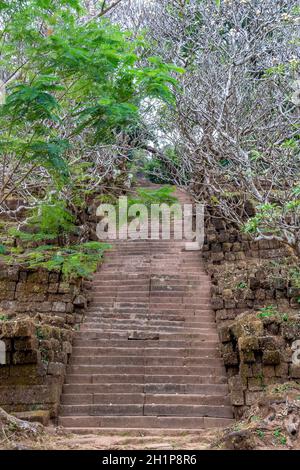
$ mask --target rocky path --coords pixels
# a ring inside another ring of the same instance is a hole
[[[128,240],[115,242],[113,250],[106,256],[106,261],[94,278],[94,299],[87,312],[86,319],[76,337],[61,402],[59,424],[77,433],[96,433],[100,430],[132,431],[163,430],[185,430],[194,431],[206,428],[221,427],[233,423],[225,371],[218,350],[219,341],[210,302],[210,281],[204,270],[200,251],[184,251],[184,241],[168,240]],[[187,194],[177,191],[181,203],[188,202]]]

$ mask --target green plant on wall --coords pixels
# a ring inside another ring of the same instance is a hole
[[[78,245],[72,245],[61,247],[53,245],[41,246],[31,249],[20,255],[6,256],[6,262],[22,264],[30,269],[44,268],[50,271],[61,271],[63,275],[66,279],[71,279],[81,277],[87,278],[97,269],[98,263],[102,260],[104,252],[110,248],[109,244],[97,242],[88,242]]]
[[[279,320],[286,322],[290,319],[288,313],[283,313],[278,311],[277,307],[273,305],[270,305],[259,309],[259,313],[257,315],[258,318],[263,319],[275,317]]]
[[[66,203],[56,200],[42,203],[37,207],[32,210],[32,215],[27,219],[26,224],[28,230],[24,231],[13,228],[8,231],[10,235],[24,242],[37,242],[45,240],[52,240],[69,234],[76,231],[75,218],[66,207]]]

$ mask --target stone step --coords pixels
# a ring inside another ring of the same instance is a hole
[[[163,309],[163,308],[167,309],[177,307],[176,302],[172,303],[165,302],[161,300],[159,302],[157,301],[152,301],[150,298],[150,308],[156,308]],[[211,303],[209,302],[201,302],[201,305],[198,303],[195,304],[193,301],[189,302],[190,301],[185,301],[182,305],[187,308],[192,309],[199,309],[199,306],[212,309],[211,308]]]
[[[195,417],[187,416],[189,417],[174,417],[138,416],[59,416],[58,425],[75,429],[82,428],[115,428],[113,429],[124,428],[126,429],[135,428],[182,429],[203,429],[228,426],[234,424],[234,420],[227,418]]]
[[[106,316],[106,317],[101,314],[95,314],[91,315],[87,314],[85,317],[85,323],[97,323],[98,326],[104,325],[114,325],[119,327],[119,325],[125,325],[131,327],[137,328],[140,326],[159,327],[163,330],[164,327],[174,327],[197,328],[202,328],[213,329],[214,332],[217,324],[212,320],[205,320],[205,321],[198,317],[194,317],[185,319],[178,319],[168,320],[156,319],[154,315],[151,317],[147,316],[136,318],[120,318],[117,316]]]
[[[210,279],[206,272],[201,252],[186,252],[184,240],[177,241],[172,238],[168,240],[115,240],[111,251],[106,253],[101,269],[95,276],[90,294],[92,301],[87,310],[79,331],[75,334],[71,362],[67,368],[66,382],[63,387],[59,424],[83,433],[125,429],[136,433],[141,429],[177,432],[183,429],[199,429],[224,426],[233,423],[226,375],[219,350],[219,342],[214,313],[211,306],[211,290]],[[183,191],[177,191],[180,200],[188,202],[190,197]],[[143,231],[144,237],[148,233],[146,227]]]
[[[178,289],[183,290],[187,288],[194,289],[210,289],[211,285],[209,279],[204,282],[199,282],[199,280],[188,280],[185,275],[181,278],[171,280],[167,279],[163,276],[158,276],[154,278],[150,276],[144,279],[137,279],[131,280],[126,277],[122,279],[114,280],[94,280],[92,285],[94,289],[106,289],[117,288],[121,290],[128,290],[131,286],[137,290],[141,288],[147,289],[151,286],[155,286],[163,288],[167,288]]]
[[[94,427],[87,428],[89,427],[68,427],[68,432],[79,435],[85,436],[87,435],[108,436],[119,437],[117,436],[125,437],[123,436],[140,438],[142,436],[154,436],[155,439],[159,436],[168,438],[173,437],[182,436],[183,432],[186,433],[193,434],[193,436],[197,436],[200,442],[202,438],[203,432],[211,428],[199,428],[197,429],[185,428],[184,431],[179,429],[173,428],[145,428],[147,427],[127,428],[104,427],[100,428]],[[220,427],[224,427],[224,424],[220,424],[219,427],[213,426],[216,430]],[[235,424],[233,419],[231,424]],[[216,419],[214,418],[204,418],[207,419]]]
[[[210,296],[208,295],[199,294],[199,296],[195,296],[194,294],[187,296],[181,292],[171,292],[173,293],[162,291],[152,291],[148,292],[121,292],[101,293],[93,295],[93,302],[97,304],[97,303],[114,301],[121,302],[125,301],[144,302],[149,302],[153,303],[157,302],[162,303],[184,303],[193,302],[197,301],[197,303],[206,305],[210,303]]]
[[[92,394],[86,393],[82,393],[79,389],[79,393],[71,394],[65,393],[62,395],[61,404],[66,405],[77,405],[106,404],[142,404],[143,406],[145,399],[145,393],[96,393]]]
[[[206,416],[222,418],[232,418],[232,410],[230,406],[222,405],[214,405],[216,406],[205,405],[157,404],[145,404],[141,403],[135,404],[104,404],[82,404],[60,405],[60,416],[70,416],[74,415],[79,416],[116,416],[114,415],[120,416],[129,415],[133,416],[137,415],[144,416],[189,416],[193,417],[202,416]]]
[[[73,405],[83,404],[87,405],[94,404],[147,404],[151,405],[155,404],[162,405],[202,405],[230,406],[230,401],[229,397],[224,396],[192,394],[156,394],[134,393],[82,393],[80,392],[71,394],[65,393],[63,394],[61,403],[64,405]]]
[[[95,329],[89,328],[91,329],[83,329],[76,334],[77,338],[94,339],[124,339],[134,341],[147,340],[172,340],[172,341],[189,339],[187,340],[206,341],[218,341],[218,333],[189,333],[186,331],[182,333],[175,332],[171,333],[158,333],[152,330],[144,332],[141,330],[135,330],[133,329],[129,331],[123,330],[113,330]]]
[[[139,347],[94,347],[90,346],[86,347],[80,347],[74,346],[72,352],[72,357],[83,356],[110,356],[110,357],[114,356],[118,357],[123,356],[139,356],[143,355],[148,357],[171,358],[175,357],[186,358],[204,358],[213,357],[217,358],[221,357],[219,351],[215,348],[165,348],[159,347],[155,348]]]
[[[143,308],[139,307],[124,307],[120,308],[110,307],[97,307],[92,304],[86,313],[105,313],[107,314],[112,313],[113,315],[132,314],[157,315],[161,315],[165,317],[169,315],[173,316],[176,315],[182,315],[185,317],[191,315],[193,316],[198,315],[208,315],[214,318],[214,314],[211,308],[203,308],[201,309],[198,305],[198,309],[185,309],[181,307],[175,307],[175,305],[172,309],[158,308],[154,308],[147,305]]]
[[[156,350],[163,349],[162,355],[165,349],[188,348],[206,349],[213,350],[218,350],[219,345],[219,341],[200,341],[180,340],[161,340],[157,341],[145,340],[132,340],[124,339],[126,340],[118,339],[105,339],[101,338],[97,339],[80,339],[76,336],[73,343],[74,348],[79,347],[87,347],[98,348],[106,347],[117,348],[151,348]]]
[[[215,324],[214,316],[210,313],[208,314],[204,313],[198,314],[192,313],[194,314],[163,314],[147,312],[141,313],[131,312],[121,312],[123,313],[115,312],[101,312],[87,311],[85,317],[88,319],[95,318],[115,321],[116,320],[146,320],[168,322],[197,322],[201,321]]]
[[[103,384],[99,383],[72,383],[72,384],[63,384],[63,394],[109,394],[138,394],[163,395],[192,395],[226,397],[227,397],[229,392],[227,384],[184,384],[162,383],[157,384],[153,383],[149,383],[145,384],[141,383],[107,383]]]
[[[67,368],[69,374],[110,374],[141,375],[139,374],[148,375],[161,375],[165,376],[170,375],[194,375],[199,374],[199,376],[220,376],[225,375],[225,370],[221,365],[217,366],[176,366],[168,365],[164,366],[138,365],[81,365],[68,365]]]
[[[172,384],[176,385],[199,384],[226,384],[227,380],[225,376],[217,375],[204,376],[196,375],[152,375],[121,373],[117,374],[99,373],[70,373],[69,371],[67,378],[67,383],[72,384],[95,384],[118,383],[135,384],[133,383],[142,384]]]
[[[203,312],[202,314],[188,313],[179,313],[175,310],[167,313],[162,313],[158,310],[154,312],[137,310],[135,311],[124,311],[121,313],[105,309],[101,311],[94,309],[86,312],[84,316],[86,322],[97,322],[104,324],[112,323],[116,325],[116,329],[119,329],[119,325],[123,325],[127,324],[136,328],[139,329],[139,325],[143,327],[150,324],[154,326],[170,327],[187,326],[192,328],[197,327],[202,328],[207,324],[208,328],[212,327],[216,332],[216,324],[214,320],[214,316],[208,312]]]
[[[166,301],[166,302],[162,299],[150,299],[146,302],[134,300],[120,301],[121,300],[112,299],[108,301],[104,300],[97,300],[93,301],[92,306],[93,309],[101,308],[102,307],[106,309],[110,307],[117,309],[124,309],[128,308],[143,309],[149,308],[153,310],[180,310],[207,310],[211,311],[211,306],[210,302],[203,302],[195,304],[193,300],[192,301],[178,302],[174,297],[174,302]]]
[[[165,277],[168,275],[165,273],[158,273],[155,275],[154,273],[150,273],[150,271],[146,273],[126,272],[120,273],[122,272],[114,272],[106,273],[101,270],[101,275],[95,275],[94,280],[95,282],[112,281],[120,282],[121,280],[127,281],[131,280],[132,284],[144,280],[149,280],[149,278],[154,276],[159,277]],[[207,275],[203,274],[191,273],[188,277],[189,281],[199,282],[199,286],[203,283],[208,281]],[[187,273],[183,274],[185,275],[180,275],[187,280]],[[181,279],[178,276],[177,279]]]
[[[214,326],[200,328],[202,327],[171,326],[163,326],[163,332],[160,326],[151,324],[147,325],[138,325],[135,323],[131,323],[117,324],[115,329],[113,329],[113,324],[104,322],[97,323],[93,322],[85,321],[80,327],[80,331],[84,332],[89,330],[92,331],[112,331],[110,332],[127,331],[129,332],[133,331],[152,334],[156,333],[160,335],[170,333],[170,334],[174,333],[187,334],[197,334],[216,335]]]
[[[73,353],[71,359],[70,365],[90,365],[94,366],[99,365],[110,365],[114,366],[118,365],[123,367],[124,365],[135,366],[159,366],[157,365],[166,366],[198,366],[200,367],[205,365],[211,367],[215,367],[223,365],[220,358],[198,357],[164,357],[158,356],[138,355],[128,356],[123,355],[119,356],[99,356],[95,355],[87,356],[80,356]]]

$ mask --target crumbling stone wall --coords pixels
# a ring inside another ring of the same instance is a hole
[[[292,256],[291,250],[276,240],[266,240],[254,241],[246,234],[241,233],[238,229],[217,217],[210,217],[205,227],[205,243],[203,249],[203,257],[206,262],[208,272],[211,276],[212,282],[212,306],[216,313],[216,320],[220,322],[231,320],[237,315],[245,310],[262,308],[266,303],[293,307],[299,307],[298,294],[286,278],[286,274],[278,269],[275,278],[271,280],[272,274],[267,278],[266,273],[272,270],[272,263]],[[291,263],[296,261],[291,259]]]
[[[273,384],[279,384],[300,379],[300,369],[298,352],[294,342],[300,339],[300,323],[298,315],[286,315],[279,312],[269,317],[261,317],[261,315],[250,312],[244,312],[231,323],[219,327],[220,340],[222,344],[221,348],[225,365],[229,376],[229,386],[236,417],[241,417],[246,409],[264,396],[264,391],[267,386]]]
[[[277,240],[267,240],[253,241],[248,235],[243,233],[231,224],[217,217],[213,216],[207,219],[205,226],[205,242],[203,250],[203,257],[211,264],[220,264],[224,262],[236,262],[253,258],[266,259],[274,259],[285,256],[289,250]]]
[[[212,305],[216,315],[216,320],[220,324],[233,319],[239,314],[247,310],[252,309],[256,311],[268,305],[276,306],[283,311],[295,310],[299,309],[300,289],[297,283],[294,282],[289,273],[293,267],[297,265],[297,261],[293,257],[283,259],[279,258],[276,262],[260,258],[232,263],[223,263],[222,267],[210,264],[207,268],[211,276],[212,282]]]
[[[221,344],[221,350],[228,375],[232,402],[237,417],[241,417],[249,407],[263,396],[266,385],[275,384],[300,379],[300,367],[293,362],[293,346],[300,337],[300,279],[295,283],[289,274],[290,269],[298,266],[298,260],[294,258],[290,249],[276,241],[262,240],[253,242],[247,235],[242,233],[232,225],[217,217],[211,217],[207,222],[205,243],[203,253],[207,268],[212,280],[212,306],[215,312]]]
[[[91,282],[81,279],[69,281],[64,280],[62,274],[41,269],[35,271],[4,265],[0,265],[0,339],[6,343],[6,365],[0,365],[0,406],[9,412],[27,412],[44,413],[43,419],[56,416],[67,366],[72,350],[72,341],[75,328],[82,321],[85,309],[90,299]]]
[[[50,272],[45,269],[32,270],[16,266],[9,266],[5,264],[0,264],[0,308],[5,311],[10,311],[30,314],[41,313],[59,316],[65,320],[67,324],[74,324],[76,319],[76,314],[85,308],[89,299],[88,292],[91,286],[91,282],[79,279],[68,281],[63,280],[62,273],[56,272]]]
[[[72,350],[72,340],[74,332],[70,326],[65,325],[60,317],[51,317],[51,324],[45,323],[47,318],[30,318],[0,321],[0,339],[6,343],[6,364],[0,367],[1,384],[0,389],[0,405],[8,412],[39,411],[44,410],[49,417],[56,417],[67,364]]]

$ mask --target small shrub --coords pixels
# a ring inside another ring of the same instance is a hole
[[[279,320],[286,322],[289,320],[289,316],[288,313],[286,313],[278,312],[277,307],[273,305],[269,305],[260,309],[259,314],[258,312],[257,317],[261,319],[275,317]]]
[[[76,231],[75,220],[74,216],[66,209],[66,204],[61,201],[51,201],[48,203],[43,203],[32,211],[32,216],[28,218],[27,223],[29,231],[24,231],[13,228],[11,228],[8,234],[24,242],[38,242],[48,240],[53,240]]]
[[[52,271],[61,271],[65,279],[72,279],[80,277],[86,278],[96,271],[98,264],[102,258],[104,251],[110,248],[110,245],[98,242],[89,242],[79,245],[71,245],[64,247],[60,247],[52,245],[48,245],[40,246],[23,254],[18,257],[14,256],[10,258],[11,263],[13,261],[24,264],[30,269],[43,268]]]
[[[277,442],[278,442],[282,445],[286,445],[287,441],[287,440],[286,436],[283,435],[280,428],[278,428],[273,432],[273,436],[276,438]]]
[[[277,314],[278,314],[278,312],[277,307],[273,305],[270,305],[259,309],[259,313],[257,314],[258,318],[262,319],[265,318],[269,318]]]
[[[236,288],[239,289],[246,289],[248,286],[246,282],[239,282],[241,283],[237,284]]]

